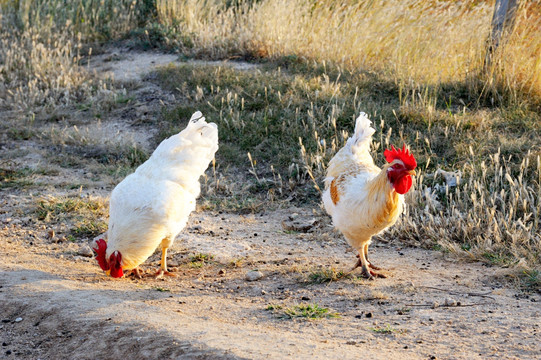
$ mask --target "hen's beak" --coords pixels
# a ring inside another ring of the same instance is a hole
[[[408,174],[412,176],[416,176],[416,174],[415,170],[411,170],[407,172]]]
[[[107,276],[110,276],[110,272],[112,271],[108,270],[105,272]]]

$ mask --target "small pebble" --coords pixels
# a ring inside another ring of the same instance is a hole
[[[365,316],[368,318],[372,318],[373,314],[370,312],[368,312],[368,314],[367,312]]]
[[[88,244],[82,244],[77,252],[77,254],[82,256],[85,257],[93,257],[94,255],[93,251],[92,250]]]
[[[15,319],[15,322],[19,322],[23,321],[23,318],[19,317]]]
[[[263,273],[257,270],[253,270],[248,272],[247,271],[245,278],[248,281],[255,281],[260,279],[263,277]]]
[[[455,300],[451,298],[446,298],[448,299],[445,299],[444,305],[449,306],[457,306],[457,304],[456,300]]]

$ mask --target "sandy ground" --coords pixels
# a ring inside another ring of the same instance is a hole
[[[358,278],[359,272],[332,282],[316,283],[309,276],[324,270],[349,270],[356,260],[355,255],[319,208],[299,208],[289,207],[247,215],[212,212],[196,212],[169,252],[168,263],[176,269],[176,276],[157,280],[151,277],[114,279],[105,276],[91,256],[86,242],[54,242],[47,226],[34,219],[27,209],[37,195],[55,191],[53,186],[43,190],[20,191],[12,188],[0,189],[0,359],[90,359],[124,357],[139,359],[243,359],[360,359],[541,359],[540,331],[541,295],[522,292],[498,280],[505,270],[483,264],[454,261],[440,252],[405,247],[390,239],[380,239],[371,246],[371,261],[384,268],[388,278],[371,281]],[[106,60],[111,71],[119,71],[118,61],[135,61],[146,69],[176,60],[158,55],[118,54]],[[315,319],[287,318],[283,310],[301,304],[317,304],[339,314],[335,317]],[[38,152],[21,151],[21,143],[3,145],[3,151],[11,156],[11,164],[44,161]],[[57,177],[70,176],[69,180],[79,183],[90,176],[82,172],[63,169]],[[314,224],[305,232],[285,229],[283,224],[292,218],[301,223]],[[109,196],[110,184],[95,183],[92,192],[93,196]],[[159,256],[156,252],[142,267],[149,273],[159,266]],[[204,263],[193,261],[193,256],[201,253],[215,256]],[[260,278],[252,281],[247,280],[255,271]],[[25,142],[25,148],[33,147],[32,142]],[[144,72],[140,71],[134,79],[138,80]]]

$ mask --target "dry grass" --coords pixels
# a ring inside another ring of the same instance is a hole
[[[66,3],[56,0],[31,1],[27,0],[1,0],[0,8],[0,106],[27,111],[35,111],[37,107],[52,108],[56,106],[82,102],[93,98],[99,102],[111,96],[111,84],[95,79],[84,66],[79,65],[83,55],[91,54],[92,49],[84,44],[92,40],[117,36],[130,28],[134,22],[134,1],[75,1]]]
[[[523,94],[541,96],[541,38],[538,31],[540,1],[524,2],[517,16],[517,30],[509,40],[504,50],[496,56],[495,66],[485,75],[482,70],[493,7],[493,1],[468,1],[464,2],[403,0],[357,2],[272,0],[257,2],[245,2],[241,5],[228,7],[221,1],[206,2],[177,0],[173,1],[157,1],[162,22],[176,28],[178,34],[191,34],[193,51],[214,57],[251,54],[251,56],[277,58],[286,56],[301,57],[319,62],[331,62],[349,69],[364,69],[388,75],[406,91],[420,85],[436,87],[464,83],[475,93],[488,94],[491,101],[501,100],[493,96],[519,101]]]

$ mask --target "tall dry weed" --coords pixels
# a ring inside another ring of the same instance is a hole
[[[504,50],[497,54],[498,60],[487,75],[483,70],[486,48],[494,5],[492,1],[467,1],[463,2],[407,0],[345,1],[272,0],[253,2],[243,2],[238,6],[225,6],[222,1],[166,0],[157,2],[161,19],[176,28],[179,32],[193,37],[195,51],[221,56],[230,56],[243,51],[254,55],[274,58],[293,55],[319,61],[331,61],[347,68],[374,71],[388,75],[404,86],[423,84],[430,86],[464,84],[476,93],[492,95],[514,99],[524,94],[539,98],[541,94],[541,69],[540,65],[541,37],[539,30],[539,1],[524,2],[518,13],[515,33],[507,41]]]

